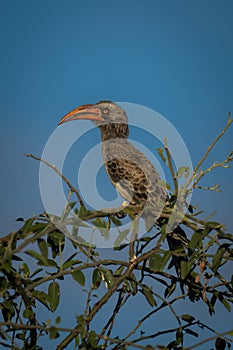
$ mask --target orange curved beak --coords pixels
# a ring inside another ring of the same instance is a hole
[[[85,119],[95,121],[104,121],[104,120],[101,115],[101,110],[97,107],[96,106],[91,104],[86,104],[88,105],[83,105],[76,108],[65,115],[58,123],[58,125],[60,125],[66,122],[72,121],[74,120]]]

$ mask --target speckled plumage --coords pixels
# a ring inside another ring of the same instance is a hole
[[[157,170],[147,158],[128,141],[128,133],[127,117],[123,109],[114,103],[110,102],[101,102],[96,105],[104,110],[108,109],[109,111],[108,117],[104,123],[96,123],[101,132],[102,144],[102,154],[106,170],[107,173],[111,181],[123,198],[132,204],[141,204],[146,208],[150,208],[156,220],[159,217],[164,206],[167,196],[166,190],[159,184],[160,177]]]

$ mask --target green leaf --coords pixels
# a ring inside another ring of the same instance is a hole
[[[25,221],[25,224],[23,226],[21,230],[22,232],[27,234],[31,232],[33,232],[33,223],[35,219],[34,217],[32,218],[31,218]]]
[[[38,239],[37,238],[37,242],[41,253],[44,258],[47,259],[48,257],[48,249],[47,244],[44,239],[40,239],[42,238]]]
[[[168,190],[171,190],[171,188],[169,184],[165,181],[163,180],[159,180],[158,183],[159,186]]]
[[[231,306],[225,298],[222,300],[221,301],[222,303],[229,312],[231,312]]]
[[[91,349],[96,349],[98,347],[96,342],[97,338],[96,332],[92,330],[91,332],[90,330],[89,336],[89,340],[91,347]]]
[[[176,283],[174,282],[172,282],[171,285],[169,285],[166,289],[164,293],[165,298],[167,298],[172,295],[176,288]]]
[[[210,221],[208,222],[206,222],[205,225],[207,228],[218,230],[216,229],[222,229],[223,227],[223,225],[218,222]]]
[[[183,342],[183,335],[182,331],[179,331],[179,329],[176,333],[176,345],[178,345]]]
[[[100,232],[104,237],[106,239],[110,238],[109,237],[109,222],[107,221],[105,221],[99,217],[97,218],[93,220],[92,219],[92,224],[97,227]]]
[[[183,167],[185,166],[181,167],[180,167],[177,172],[176,176],[178,177],[176,178],[180,178],[183,174],[186,179],[189,175],[190,171],[189,167]]]
[[[76,259],[78,260],[70,260],[66,261],[63,265],[63,270],[65,270],[73,266],[81,263],[83,261]]]
[[[7,279],[3,276],[0,276],[0,296],[2,296],[4,292],[8,289],[8,283]]]
[[[12,255],[12,260],[17,261],[23,261],[23,259],[18,256],[14,255]]]
[[[201,242],[203,238],[203,236],[201,232],[199,231],[195,231],[188,245],[191,250],[194,251],[197,247],[198,249],[199,242]]]
[[[11,321],[12,317],[15,315],[15,311],[12,303],[8,301],[4,301],[1,305],[2,313],[5,321]]]
[[[36,269],[31,275],[30,278],[34,277],[35,275],[44,270],[41,268]]]
[[[160,267],[162,259],[162,256],[160,254],[154,253],[156,254],[151,255],[149,259],[149,268],[153,271],[160,271]]]
[[[119,251],[123,250],[124,249],[129,245],[127,244],[122,244],[119,246],[113,246],[113,249]]]
[[[72,276],[74,280],[78,282],[81,286],[84,286],[85,284],[85,276],[81,270],[77,270],[73,272],[72,272],[71,276]]]
[[[24,340],[25,338],[25,334],[23,333],[17,333],[16,336],[17,339]]]
[[[86,241],[80,236],[79,236],[75,238],[77,242],[81,244],[90,248],[91,248],[95,249],[96,247],[97,246],[93,244]]]
[[[218,337],[217,339],[216,337],[215,346],[216,350],[224,350],[226,347],[226,340],[222,338]]]
[[[51,323],[51,319],[47,319],[44,323],[47,328]]]
[[[84,219],[87,215],[91,213],[91,211],[86,209],[82,206],[81,205],[79,212],[79,217],[80,219]]]
[[[51,311],[54,312],[57,308],[59,304],[60,296],[60,288],[58,283],[54,282],[53,282],[49,285],[48,290],[48,297]]]
[[[21,221],[22,222],[23,221],[24,223],[24,218],[20,217],[19,216],[16,220],[15,218],[15,221]]]
[[[131,288],[129,283],[126,279],[123,283],[123,290],[129,293],[131,292]]]
[[[195,319],[195,317],[191,315],[187,314],[182,314],[184,315],[181,315],[182,320],[187,321],[185,322],[192,323]]]
[[[62,317],[58,316],[55,321],[56,324],[60,324],[61,320],[61,318]]]
[[[12,261],[11,256],[9,256],[2,261],[2,266],[4,270],[8,273],[11,273]]]
[[[152,238],[148,236],[145,236],[141,238],[140,241],[143,242],[150,242]]]
[[[194,206],[190,204],[189,204],[187,208],[189,212],[193,214],[194,212]]]
[[[23,317],[29,319],[33,319],[34,318],[34,314],[31,308],[26,308],[28,309],[25,309],[23,313]]]
[[[96,218],[93,220],[92,219],[92,224],[98,228],[108,228],[108,222],[104,221],[102,218],[98,217]]]
[[[57,328],[52,326],[52,327],[49,328],[49,338],[52,339],[50,340],[55,339],[59,337],[59,331],[58,333]]]
[[[223,297],[223,295],[219,292],[217,295],[217,296],[219,300],[225,307],[230,313],[231,311],[231,307],[227,300]]]
[[[121,220],[120,220],[113,215],[111,215],[110,218],[113,223],[117,226],[121,226],[122,224]]]
[[[147,286],[143,286],[142,292],[145,297],[147,301],[152,307],[157,305],[157,304],[153,296],[153,293],[151,289]]]
[[[171,257],[172,256],[172,252],[171,251],[167,251],[163,256],[160,263],[160,268],[159,270],[160,272],[163,271],[167,263]]]
[[[77,202],[70,202],[68,203],[67,203],[61,217],[61,221],[62,221],[66,220],[71,211],[76,203]]]
[[[209,307],[209,313],[212,317],[213,314],[215,314],[215,308],[214,308],[217,298],[218,293],[219,292],[215,291],[212,296],[210,301],[208,305]]]
[[[162,148],[156,148],[157,151],[159,155],[163,161],[165,164],[166,162],[166,157],[164,155],[164,149]]]
[[[224,233],[224,232],[220,230],[218,233],[218,237],[219,239],[223,239],[230,240],[232,243],[233,241],[233,235],[230,233]]]
[[[115,283],[115,279],[111,270],[105,270],[103,274],[106,288],[110,289],[111,288],[113,287]]]
[[[23,274],[23,277],[27,279],[30,275],[30,270],[27,264],[25,263],[23,263],[19,268],[20,272],[24,273]]]
[[[180,264],[181,275],[181,279],[184,280],[185,280],[185,279],[191,270],[192,266],[192,263],[184,261],[183,259]]]
[[[48,225],[48,223],[35,222],[32,227],[34,232],[40,233],[41,231],[45,229]]]
[[[62,232],[58,231],[54,231],[50,233],[49,232],[49,236],[54,242],[54,243],[58,244],[60,242],[58,241],[63,241],[64,239],[64,234]]]
[[[126,266],[122,265],[118,267],[114,272],[114,276],[118,276],[117,277],[121,275],[125,267]]]
[[[79,335],[75,337],[75,348],[77,348],[80,343],[80,335]]]
[[[144,217],[144,218],[146,230],[149,233],[151,231],[154,225],[155,221],[154,215],[150,214],[149,214]]]
[[[222,260],[223,257],[226,251],[229,246],[229,244],[225,243],[226,244],[222,244],[218,249],[216,253],[213,257],[212,262],[212,269],[215,274],[216,274],[217,271],[221,264]]]
[[[58,268],[58,266],[55,260],[51,259],[47,259],[48,263],[48,264],[50,267],[54,267]]]
[[[121,245],[121,243],[125,240],[127,236],[130,231],[130,229],[126,229],[124,230],[119,234],[114,243],[114,248],[115,248]]]
[[[76,263],[80,262],[81,264],[81,260],[73,260],[73,259],[77,254],[77,252],[73,253],[63,264],[63,269],[66,269],[74,265],[73,264],[74,262],[78,262]],[[70,264],[71,261],[71,266]]]
[[[100,285],[102,280],[101,273],[100,269],[98,268],[97,268],[93,271],[92,278],[92,283],[95,289],[99,289],[98,288]]]
[[[52,251],[52,255],[53,259],[64,249],[65,241],[65,236],[62,232],[58,231],[54,231],[50,233],[49,232],[47,239],[48,246],[50,246]]]
[[[44,256],[40,254],[36,251],[31,250],[28,250],[24,252],[29,255],[37,260],[38,260],[39,263],[44,266],[49,266],[49,262],[48,261]]]
[[[156,253],[152,255],[151,256],[149,259],[149,268],[153,271],[159,271],[159,272],[163,271],[163,270],[170,258],[172,254],[172,252],[171,251],[167,251],[164,255],[158,254]]]
[[[137,281],[136,277],[134,273],[131,273],[130,277],[129,275],[129,280],[133,293],[134,296],[137,292]]]

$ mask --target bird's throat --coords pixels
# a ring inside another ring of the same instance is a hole
[[[118,138],[122,138],[127,139],[129,134],[129,129],[127,124],[113,123],[109,123],[107,124],[103,124],[100,126],[99,126],[101,133],[102,141],[105,141]]]

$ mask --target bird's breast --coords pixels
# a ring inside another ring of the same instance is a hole
[[[123,139],[115,139],[113,140],[109,140],[102,143],[102,153],[106,171],[111,181],[123,198],[132,203],[141,204],[147,201],[150,205],[157,206],[159,201],[164,201],[167,195],[165,190],[159,186],[158,180],[161,180],[157,171],[148,159],[127,140]]]

